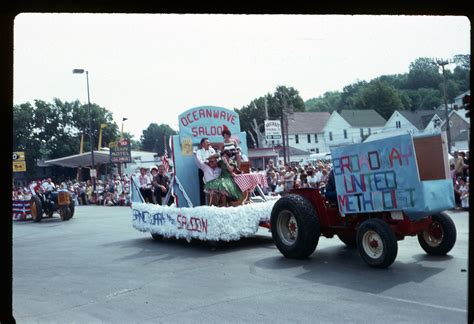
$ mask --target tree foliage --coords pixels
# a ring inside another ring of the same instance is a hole
[[[342,100],[342,93],[335,91],[325,92],[321,97],[315,98],[310,99],[305,103],[306,111],[327,112],[332,112],[340,107]]]
[[[388,119],[394,110],[403,110],[404,108],[401,97],[398,91],[387,83],[379,80],[377,80],[365,86],[354,102],[355,109],[375,109],[380,115],[386,119]]]
[[[164,153],[165,145],[165,140],[167,149],[168,149],[168,142],[169,136],[176,135],[176,133],[169,125],[165,124],[160,124],[152,123],[142,132],[141,139],[141,149],[145,151],[154,152],[160,155]]]
[[[130,146],[132,150],[140,150],[141,148],[141,143],[139,140],[135,140],[133,135],[132,134],[128,132],[124,132],[123,134],[123,138],[128,139],[130,142]]]
[[[13,106],[13,151],[25,151],[27,166],[27,173],[29,177],[35,177],[35,167],[38,160],[53,159],[79,153],[81,133],[85,134],[84,139],[84,150],[88,152],[91,148],[88,134],[89,126],[89,105],[81,105],[79,101],[71,102],[63,102],[57,98],[51,103],[35,99],[34,106],[28,103]],[[113,119],[112,113],[99,105],[91,104],[91,119],[94,149],[97,150],[100,126],[102,123],[107,125],[102,132],[103,143],[108,143],[118,138],[118,128]]]
[[[265,108],[265,104],[266,102],[268,113],[268,118],[280,120],[282,112],[285,108],[288,113],[292,112],[300,112],[305,111],[305,104],[298,91],[292,87],[282,86],[278,86],[273,94],[268,93],[264,96],[258,98],[251,101],[250,104],[245,106],[240,109],[234,109],[239,114],[241,129],[247,131],[247,142],[250,147],[255,147],[262,146],[263,143],[257,140],[259,136],[252,125],[255,118],[259,133],[264,132]],[[285,106],[285,100],[286,102],[286,109]]]
[[[434,109],[443,103],[444,97],[444,89],[443,76],[440,68],[432,58],[421,57],[413,61],[409,66],[409,72],[404,74],[388,75],[382,75],[370,81],[358,81],[352,84],[345,86],[341,92],[335,91],[327,92],[322,96],[305,101],[306,111],[328,111],[348,109],[374,109],[387,119],[395,110],[427,110]],[[470,89],[469,77],[470,73],[470,55],[455,55],[452,61],[455,65],[452,71],[445,65],[446,95],[447,101],[451,103],[460,94]]]

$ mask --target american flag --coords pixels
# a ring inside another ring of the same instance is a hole
[[[164,153],[161,159],[162,159],[162,165],[164,169],[164,170],[166,174],[169,170],[169,166],[168,155],[167,150],[165,145]]]

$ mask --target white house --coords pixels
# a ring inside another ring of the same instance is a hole
[[[323,129],[324,137],[324,141],[326,145],[323,151],[328,152],[330,148],[336,146],[362,142],[367,137],[374,133],[380,132],[386,122],[384,118],[374,110],[343,110],[339,112],[334,111],[331,115]]]
[[[391,116],[382,129],[381,132],[385,133],[405,131],[414,134],[427,133],[440,132],[443,121],[442,116],[439,116],[438,112],[434,110],[420,110],[418,111],[395,111]]]
[[[289,146],[300,151],[305,151],[310,153],[317,153],[324,152],[327,148],[324,138],[323,130],[330,116],[330,112],[296,112],[288,117],[288,138]]]

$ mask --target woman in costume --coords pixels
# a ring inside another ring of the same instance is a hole
[[[234,181],[233,176],[234,172],[236,169],[236,162],[231,159],[231,153],[226,150],[222,154],[222,159],[218,162],[218,166],[221,168],[221,172],[220,176],[213,180],[208,182],[204,186],[204,191],[209,194],[213,193],[214,194],[221,198],[221,206],[226,206],[230,202],[235,202],[239,201],[243,199],[243,193],[239,188]]]
[[[223,130],[221,134],[222,134],[224,140],[223,141],[224,146],[223,147],[223,151],[226,151],[231,155],[229,156],[237,162],[237,168],[240,169],[241,159],[240,148],[237,143],[237,141],[233,138],[231,138],[231,133],[227,126],[223,124]]]

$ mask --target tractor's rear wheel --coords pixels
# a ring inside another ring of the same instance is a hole
[[[440,256],[445,255],[453,248],[457,238],[457,233],[455,225],[451,218],[443,212],[431,216],[432,222],[428,228],[418,234],[418,240],[420,245],[427,254]]]
[[[69,206],[70,211],[70,215],[69,219],[73,218],[75,211],[75,204],[73,200],[71,198],[71,202]]]
[[[41,222],[43,214],[43,210],[41,200],[37,195],[33,195],[31,198],[30,203],[30,211],[32,218],[34,222]]]
[[[397,256],[398,248],[396,236],[387,223],[380,219],[373,218],[367,220],[362,223],[357,232],[357,247],[360,255],[365,262],[370,266],[378,268],[386,268],[392,264]]]
[[[301,259],[309,257],[315,250],[319,240],[320,234],[320,224],[315,210],[311,203],[300,195],[290,194],[279,199],[275,204],[272,210],[271,217],[271,222],[272,236],[276,245],[279,250],[285,257],[290,258]]]

